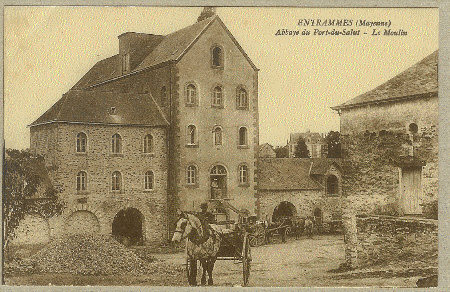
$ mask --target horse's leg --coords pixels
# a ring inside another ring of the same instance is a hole
[[[191,267],[190,271],[191,271],[189,279],[189,282],[191,286],[197,286],[196,278],[197,276],[197,261],[196,259],[192,259],[190,262]]]
[[[213,285],[213,279],[212,274],[214,267],[214,265],[216,260],[217,259],[213,258],[209,260],[208,267],[208,277],[209,275],[208,280],[208,285]]]
[[[206,274],[208,267],[208,261],[205,259],[201,259],[200,262],[202,267],[202,271],[201,284],[202,286],[206,285]]]

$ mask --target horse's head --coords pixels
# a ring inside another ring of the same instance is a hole
[[[172,240],[174,242],[178,242],[185,238],[189,235],[192,230],[192,226],[189,221],[187,215],[181,212],[179,220],[177,221],[176,228],[173,235]]]

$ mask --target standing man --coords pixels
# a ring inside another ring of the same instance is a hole
[[[208,212],[208,204],[206,203],[202,203],[200,206],[201,211],[200,214],[200,215],[204,221],[210,224],[215,222],[215,220],[214,215],[210,212]]]

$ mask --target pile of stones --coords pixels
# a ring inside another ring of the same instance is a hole
[[[82,275],[117,275],[122,274],[137,275],[141,275],[158,272],[159,266],[152,262],[151,258],[142,259],[131,250],[119,243],[109,236],[103,235],[93,235],[80,234],[67,236],[51,242],[44,248],[30,258],[33,264],[41,273],[66,273]]]

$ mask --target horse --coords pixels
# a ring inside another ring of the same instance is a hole
[[[202,272],[201,285],[206,285],[206,271],[208,274],[208,285],[213,285],[212,273],[219,249],[222,241],[220,235],[204,220],[200,220],[198,216],[190,213],[182,212],[176,226],[172,240],[174,242],[178,242],[186,238],[186,251],[188,263],[187,272],[188,270],[188,281],[190,286],[197,286],[197,260],[200,261],[202,268]]]

